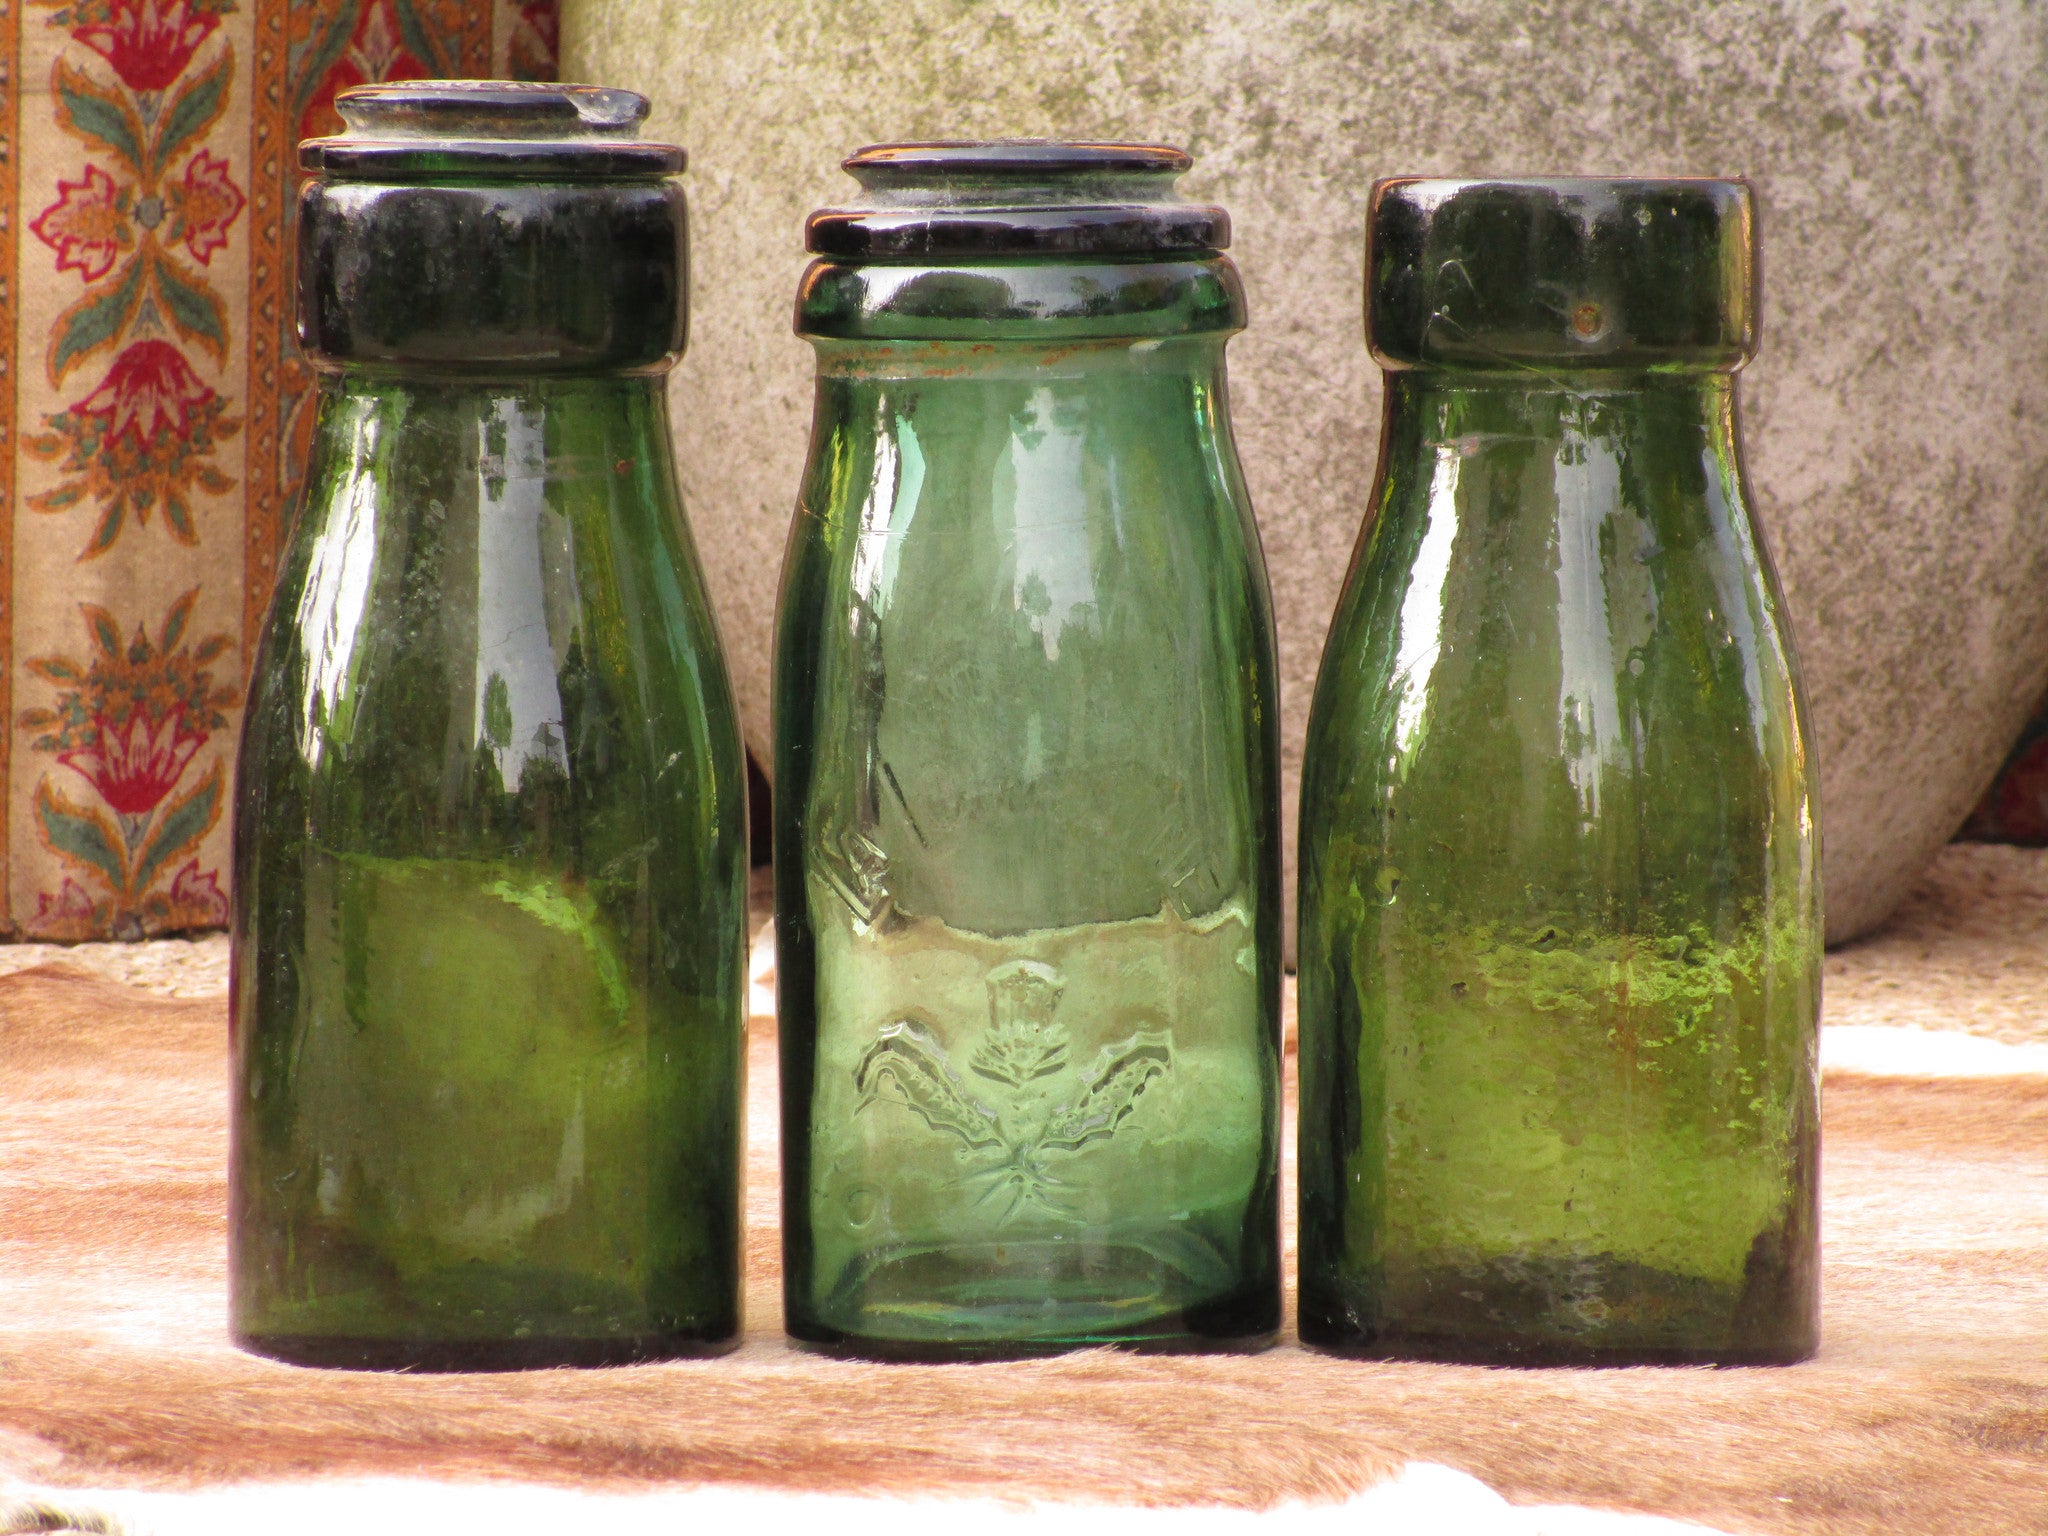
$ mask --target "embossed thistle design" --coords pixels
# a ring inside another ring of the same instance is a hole
[[[983,1082],[971,1085],[956,1069],[945,1048],[926,1024],[906,1017],[884,1027],[853,1069],[860,1111],[887,1093],[934,1130],[953,1136],[979,1165],[970,1175],[984,1200],[1007,1200],[1001,1219],[1008,1221],[1032,1207],[1058,1216],[1071,1213],[1058,1194],[1066,1185],[1056,1172],[1063,1163],[1117,1133],[1149,1086],[1173,1068],[1170,1031],[1144,1029],[1101,1049],[1091,1066],[1074,1074],[1068,1032],[1054,1017],[1065,989],[1060,973],[1039,962],[1018,959],[995,967],[987,976],[991,1024],[968,1058],[967,1069]]]

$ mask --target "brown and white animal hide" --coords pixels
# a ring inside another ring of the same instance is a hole
[[[1096,1351],[1045,1362],[942,1367],[843,1363],[793,1352],[779,1336],[772,1023],[754,1021],[748,1341],[725,1359],[609,1370],[464,1377],[349,1374],[291,1368],[238,1353],[224,1333],[224,1004],[166,999],[47,966],[0,979],[0,1469],[49,1487],[182,1486],[315,1475],[491,1476],[617,1490],[675,1481],[822,1490],[1247,1506],[1341,1497],[1414,1460],[1464,1468],[1520,1503],[1570,1503],[1655,1512],[1742,1532],[1984,1533],[2048,1529],[2048,1076],[1926,1081],[1831,1075],[1826,1086],[1826,1344],[1814,1362],[1790,1369],[1533,1371],[1354,1363],[1283,1345],[1257,1356],[1156,1357]]]

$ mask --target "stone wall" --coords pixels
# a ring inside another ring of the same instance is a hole
[[[2048,11],[2011,0],[1820,4],[1805,0],[1561,0],[1526,7],[1483,0],[746,0],[565,0],[564,76],[632,86],[655,98],[652,129],[690,147],[696,250],[693,346],[673,386],[685,485],[756,751],[765,744],[774,581],[808,433],[810,356],[788,329],[806,211],[852,197],[837,160],[861,143],[902,138],[1040,135],[1163,138],[1197,156],[1183,191],[1230,207],[1253,320],[1231,351],[1235,418],[1279,604],[1290,830],[1302,735],[1318,653],[1374,471],[1380,393],[1359,322],[1363,211],[1373,178],[1398,173],[1741,174],[1760,189],[1764,280],[1763,352],[1746,376],[1746,426],[1755,499],[1789,593],[1821,758],[1831,936],[1840,940],[1879,922],[1982,791],[2048,677],[2048,269],[2048,92]]]

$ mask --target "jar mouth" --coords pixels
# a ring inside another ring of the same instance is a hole
[[[378,138],[575,138],[587,135],[624,135],[643,123],[651,110],[648,98],[629,90],[588,85],[485,80],[387,82],[356,86],[338,93],[335,103],[349,134]]]
[[[954,189],[1004,190],[1011,198],[1060,197],[1058,183],[1084,178],[1113,177],[1171,199],[1173,180],[1193,167],[1192,157],[1184,150],[1168,145],[1045,139],[1006,139],[1002,140],[909,142],[866,146],[844,160],[841,166],[868,192],[879,198],[909,202],[946,200]]]
[[[1155,144],[1051,140],[995,140],[868,145],[842,163],[868,196],[864,207],[820,209],[806,223],[806,248],[817,255],[855,261],[946,262],[1005,258],[1168,258],[1217,254],[1229,246],[1230,222],[1224,209],[1181,201],[1173,182],[1193,165],[1190,155],[1175,147]]]
[[[300,166],[313,173],[344,178],[404,181],[464,178],[526,180],[630,179],[671,175],[683,169],[687,159],[679,147],[633,137],[651,110],[647,98],[633,91],[588,85],[519,82],[422,80],[362,85],[339,93],[335,102],[347,128],[341,135],[308,140],[300,145]]]

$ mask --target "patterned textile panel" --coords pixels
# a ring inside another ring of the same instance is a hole
[[[445,76],[554,77],[556,0],[19,0],[0,12],[0,476],[0,937],[60,940],[141,936],[224,923],[230,771],[244,684],[308,438],[313,381],[292,340],[291,280],[297,139],[338,129],[334,94],[364,81]]]

